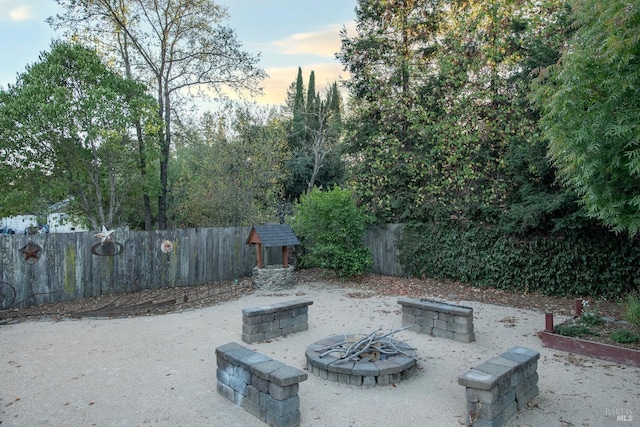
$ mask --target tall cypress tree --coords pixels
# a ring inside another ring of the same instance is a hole
[[[293,117],[292,122],[292,130],[290,140],[291,149],[300,149],[304,143],[306,131],[305,130],[305,107],[304,86],[301,67],[299,66],[293,93],[293,98],[292,113]]]
[[[296,200],[311,187],[316,186],[328,188],[341,183],[344,176],[344,169],[338,146],[342,130],[342,104],[336,82],[325,93],[325,99],[316,91],[315,82],[315,72],[311,71],[305,97],[301,70],[299,67],[296,81],[289,86],[287,104],[292,114],[289,136],[289,144],[291,152],[291,159],[286,163],[287,177],[285,184],[285,193],[288,200]]]
[[[315,74],[313,70],[310,73],[307,92],[307,100],[306,109],[308,112],[315,110],[317,97],[315,86]]]
[[[315,132],[317,132],[320,125],[318,118],[320,105],[319,96],[316,92],[315,83],[315,74],[313,70],[310,73],[307,91],[305,114],[306,119],[305,122],[305,140],[307,144],[310,143]]]

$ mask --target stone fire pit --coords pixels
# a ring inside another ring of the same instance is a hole
[[[392,338],[395,331],[384,334],[379,329],[370,334],[354,334],[333,336],[311,344],[306,350],[307,370],[312,373],[324,379],[335,382],[352,385],[369,387],[378,385],[382,386],[397,383],[410,377],[416,372],[416,356],[415,349],[403,342]]]

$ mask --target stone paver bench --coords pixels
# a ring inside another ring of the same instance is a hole
[[[475,336],[473,322],[473,308],[436,301],[403,297],[398,300],[398,304],[402,305],[402,322],[403,326],[416,325],[409,330],[438,337],[451,339],[467,343],[475,341]]]
[[[242,341],[250,344],[306,330],[308,329],[308,306],[314,303],[310,300],[306,299],[297,299],[292,301],[282,302],[266,306],[246,308],[242,309],[243,318]]]
[[[504,353],[487,361],[459,376],[458,383],[466,387],[465,393],[467,401],[467,425],[478,427],[498,427],[504,424],[538,394],[538,384],[537,363],[540,356],[539,352],[522,347],[516,346]]]
[[[275,427],[294,427],[300,425],[299,398],[298,394],[300,382],[307,380],[309,374],[305,372],[272,359],[260,353],[255,352],[235,342],[231,342],[216,348],[217,368],[216,372],[218,393],[230,400],[261,420]]]

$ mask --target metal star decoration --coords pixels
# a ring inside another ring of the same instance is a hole
[[[19,252],[25,254],[25,261],[29,262],[30,258],[34,260],[31,262],[35,262],[39,259],[38,254],[38,253],[41,249],[41,247],[36,244],[32,243],[34,242],[29,242],[29,243],[20,249]]]

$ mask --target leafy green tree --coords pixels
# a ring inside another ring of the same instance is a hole
[[[505,157],[507,180],[511,188],[506,203],[506,208],[500,219],[501,226],[506,231],[511,233],[550,232],[564,232],[573,229],[583,229],[591,227],[593,223],[586,218],[579,206],[575,192],[560,184],[556,176],[556,172],[547,155],[547,142],[539,125],[540,111],[529,99],[531,82],[540,70],[557,62],[573,31],[570,5],[565,2],[552,0],[540,3],[539,13],[529,16],[526,22],[525,33],[532,30],[534,34],[521,39],[522,50],[521,71],[513,76],[518,79],[517,90],[518,96],[513,98],[514,107],[522,109],[519,115],[523,120],[519,126],[526,128],[525,137],[515,138],[510,141]]]
[[[40,61],[29,67],[7,91],[0,91],[0,159],[3,182],[7,183],[1,196],[14,205],[2,204],[5,215],[23,213],[25,209],[35,208],[31,202],[41,200],[57,201],[71,197],[71,207],[96,229],[103,225],[109,227],[121,224],[120,214],[123,201],[135,193],[141,178],[136,167],[136,146],[133,139],[134,123],[142,123],[146,138],[154,138],[159,128],[155,101],[145,94],[146,88],[107,69],[95,52],[79,45],[54,42],[50,52],[41,53]],[[12,206],[22,212],[10,211]]]
[[[186,95],[203,95],[205,90],[220,95],[224,87],[236,90],[256,90],[256,84],[267,75],[257,66],[258,58],[242,50],[233,30],[221,24],[227,16],[226,9],[208,0],[55,0],[67,12],[50,21],[55,25],[70,29],[72,35],[90,43],[96,43],[118,64],[130,71],[135,79],[147,83],[153,89],[159,108],[158,113],[164,124],[160,137],[158,216],[157,224],[159,229],[165,229],[167,225],[168,193],[168,168],[171,157],[173,119]]]
[[[543,70],[534,89],[534,99],[543,112],[541,123],[549,143],[549,154],[564,183],[578,192],[588,214],[598,219],[615,231],[637,235],[640,230],[640,122],[638,114],[640,107],[640,34],[638,27],[640,20],[640,3],[620,0],[604,2],[596,0],[581,0],[575,6],[575,33],[558,64]]]
[[[436,0],[424,2],[414,1],[398,1],[360,0],[356,8],[357,31],[355,35],[349,35],[345,29],[341,33],[342,47],[338,57],[352,77],[344,83],[350,93],[350,115],[346,122],[346,149],[352,156],[351,174],[358,196],[381,221],[403,221],[411,218],[414,211],[432,205],[429,195],[422,190],[424,182],[437,171],[428,162],[432,148],[431,135],[436,134],[437,112],[428,112],[424,106],[432,104],[437,99],[431,88],[434,72],[429,62],[433,57],[438,41],[437,29],[444,9],[444,2]]]
[[[287,158],[285,125],[280,116],[270,109],[260,109],[255,106],[229,104],[217,114],[206,113],[198,123],[182,126],[177,138],[176,159],[171,172],[173,185],[171,193],[174,197],[171,217],[177,227],[234,226],[277,221],[278,201],[282,199],[283,193],[281,185],[283,172],[282,165]]]
[[[364,239],[367,228],[372,222],[372,218],[356,205],[353,195],[350,191],[336,187],[326,192],[316,188],[301,196],[300,201],[295,204],[294,215],[291,219],[292,228],[301,241],[304,251],[300,258],[300,266],[305,267],[319,267],[334,270],[339,277],[349,277],[363,274],[369,271],[373,264],[373,258],[369,248],[364,246]]]
[[[444,31],[442,46],[437,54],[443,93],[439,103],[446,114],[439,122],[437,138],[443,169],[449,172],[440,181],[434,191],[454,208],[453,215],[485,221],[501,221],[509,231],[523,231],[556,227],[558,218],[576,211],[575,196],[555,184],[555,174],[545,156],[545,142],[538,125],[539,115],[527,99],[533,71],[557,59],[559,50],[566,42],[570,28],[568,24],[568,7],[564,1],[551,0],[534,3],[524,3],[511,0],[498,0],[489,2],[466,2],[451,9],[457,23]]]
[[[499,206],[505,203],[510,186],[506,178],[504,157],[511,141],[527,139],[535,123],[525,117],[526,111],[516,101],[520,93],[519,80],[514,78],[522,59],[520,41],[527,26],[525,19],[530,12],[511,0],[487,2],[474,2],[458,3],[452,6],[451,15],[457,18],[456,24],[442,30],[443,37],[436,61],[440,82],[438,89],[444,96],[439,98],[438,105],[442,114],[439,120],[437,135],[432,136],[437,148],[434,158],[442,172],[430,182],[431,191],[440,206],[449,206],[449,211],[452,215],[469,218],[491,206]],[[516,7],[522,15],[515,16]]]
[[[532,71],[547,64],[566,40],[562,27],[565,10],[563,1],[553,0],[533,3],[508,0],[453,2],[384,2],[377,0],[360,0],[357,7],[358,31],[353,37],[343,31],[340,59],[352,75],[347,84],[352,102],[345,140],[354,160],[352,175],[359,197],[381,221],[402,221],[450,218],[502,222],[511,230],[523,231],[551,222],[551,217],[571,212],[573,197],[554,185],[554,174],[545,158],[545,147],[538,124],[537,112],[529,105],[527,98]]]

